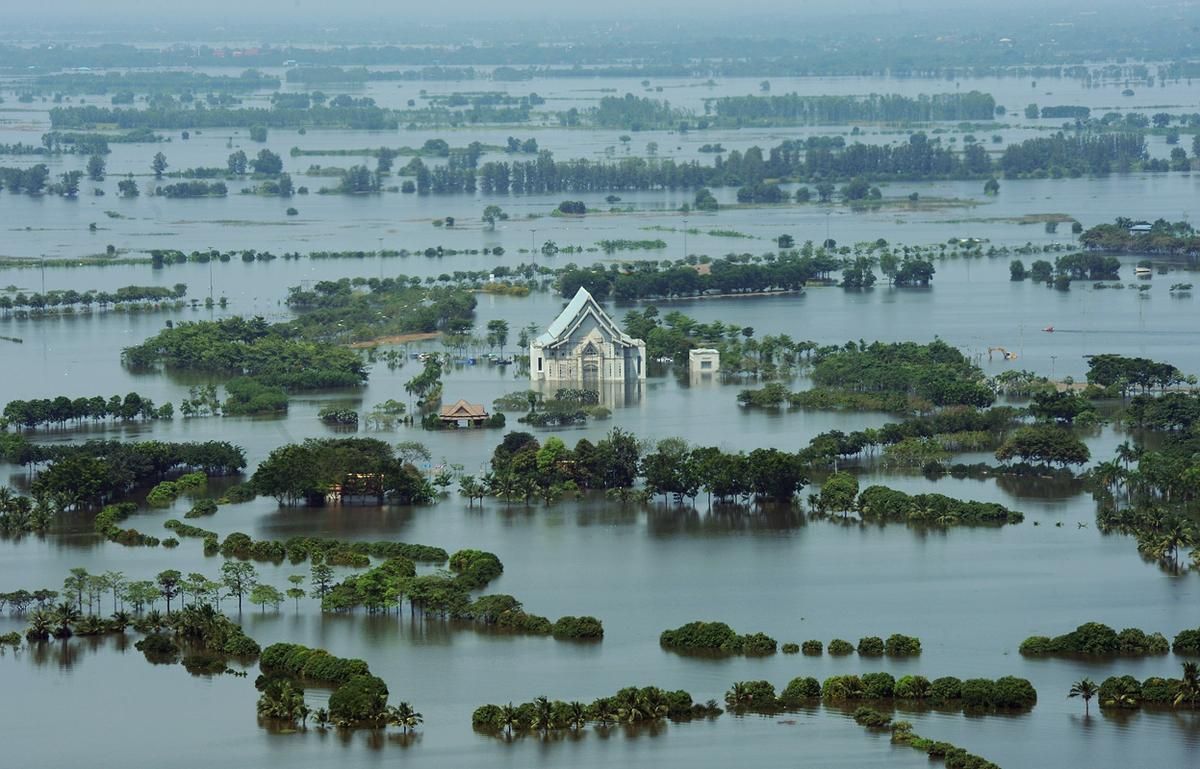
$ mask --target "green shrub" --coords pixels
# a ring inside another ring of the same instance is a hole
[[[917,700],[924,700],[932,697],[932,687],[930,681],[922,675],[907,675],[902,677],[896,682],[894,692],[896,699]]]
[[[1140,682],[1131,676],[1113,676],[1105,679],[1099,688],[1097,698],[1102,708],[1133,709],[1140,707],[1142,698],[1142,687]]]
[[[741,637],[726,623],[695,621],[671,630],[666,630],[660,636],[660,645],[665,648],[688,651],[701,651],[737,653],[741,650]]]
[[[891,722],[891,717],[883,714],[873,709],[865,707],[859,707],[854,711],[853,716],[856,723],[867,728],[878,729],[887,728]]]
[[[754,655],[758,656],[772,654],[776,652],[777,646],[776,640],[762,633],[753,633],[742,636],[740,640],[741,652],[747,655]]]
[[[899,634],[894,634],[889,636],[885,643],[885,650],[887,655],[892,656],[912,656],[921,654],[921,643],[918,638]]]
[[[794,707],[819,698],[821,694],[821,684],[814,677],[798,677],[791,680],[779,696],[779,703],[785,707]]]
[[[778,707],[779,703],[773,686],[770,682],[762,680],[738,682],[726,694],[726,701],[730,708],[763,712],[768,712]]]
[[[844,656],[854,652],[854,646],[842,639],[834,639],[829,642],[828,650],[831,655],[838,656]]]
[[[1160,705],[1173,706],[1175,698],[1179,688],[1179,681],[1157,677],[1150,677],[1141,684],[1141,698],[1143,702]]]
[[[498,706],[489,704],[480,707],[474,710],[472,714],[472,725],[477,729],[488,731],[499,731],[504,728],[503,715],[502,709]]]
[[[796,654],[800,652],[800,646],[795,643],[784,643],[781,647],[782,653],[787,654]]]
[[[882,656],[885,651],[885,646],[882,638],[870,636],[861,638],[858,643],[857,650],[860,656]]]
[[[828,678],[822,685],[821,696],[823,700],[834,702],[863,699],[864,695],[864,686],[862,680],[857,675],[841,675]]]
[[[550,635],[554,628],[548,619],[539,615],[530,614],[520,610],[503,612],[498,618],[496,623],[497,627],[513,630],[528,634],[539,635]]]
[[[552,630],[553,638],[560,639],[598,640],[603,638],[604,633],[601,621],[591,616],[576,617],[572,616],[564,616],[554,623]]]
[[[995,680],[991,705],[997,708],[1025,708],[1032,707],[1037,701],[1036,691],[1028,679],[1006,676]]]
[[[15,631],[0,635],[0,645],[20,646],[22,639],[21,632]]]
[[[964,707],[969,708],[991,708],[995,695],[995,685],[992,680],[983,678],[975,678],[962,681],[961,695]]]
[[[1111,656],[1122,653],[1120,641],[1117,632],[1110,627],[1101,623],[1090,622],[1079,626],[1069,633],[1057,637],[1035,636],[1026,639],[1020,646],[1020,653],[1028,655],[1064,655]]]
[[[215,500],[209,499],[202,499],[196,501],[192,508],[185,514],[184,518],[193,518],[211,515],[215,514],[219,508]]]
[[[956,677],[948,676],[935,679],[930,683],[930,700],[936,703],[945,703],[961,699],[962,695],[962,681]]]
[[[806,655],[821,655],[823,651],[823,644],[818,640],[807,640],[802,643],[801,648],[802,653]]]
[[[356,675],[337,688],[329,697],[329,713],[336,720],[354,722],[373,721],[385,712],[387,707],[388,689],[384,681],[374,675]]]
[[[885,672],[866,673],[861,676],[864,697],[868,699],[890,699],[894,696],[895,680],[890,674]]]
[[[141,640],[135,643],[135,648],[149,656],[165,657],[172,656],[178,653],[179,647],[170,636],[160,633],[151,633]]]
[[[1200,628],[1195,629],[1190,629],[1179,632],[1175,637],[1172,646],[1172,650],[1177,654],[1200,655]]]

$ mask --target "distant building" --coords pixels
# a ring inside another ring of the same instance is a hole
[[[1130,235],[1144,234],[1148,234],[1152,232],[1152,224],[1145,222],[1139,222],[1130,226],[1128,231]]]
[[[697,348],[689,350],[689,371],[690,375],[717,374],[720,369],[720,355],[718,350],[710,348]]]
[[[553,321],[545,332],[532,341],[529,348],[531,381],[570,381],[627,382],[645,380],[646,348],[644,341],[626,335],[582,286],[560,315]]]

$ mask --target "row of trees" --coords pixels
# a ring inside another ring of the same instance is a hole
[[[547,732],[568,729],[577,730],[591,722],[604,727],[619,723],[632,725],[652,723],[665,719],[678,720],[718,716],[722,711],[714,699],[705,704],[696,703],[687,691],[668,691],[651,686],[623,688],[611,697],[601,697],[591,703],[552,701],[544,696],[520,705],[483,705],[472,713],[472,726],[483,733],[511,735],[515,732]]]
[[[122,129],[149,128],[159,130],[220,128],[230,127],[247,128],[258,126],[272,128],[297,128],[301,127],[340,128],[362,130],[396,130],[400,119],[392,112],[373,105],[338,106],[328,105],[314,105],[306,109],[283,108],[250,108],[208,107],[198,102],[191,108],[167,105],[142,109],[124,109],[91,105],[50,108],[50,122],[55,129],[93,129],[99,125],[115,126]]]
[[[995,117],[996,102],[990,94],[972,91],[965,93],[922,94],[914,98],[895,94],[872,94],[865,96],[812,96],[793,93],[784,95],[724,97],[706,100],[705,109],[714,112],[718,123],[735,122],[739,125],[765,125],[794,124],[812,125],[878,122],[990,121]]]
[[[15,400],[5,404],[2,417],[10,424],[30,429],[49,425],[64,426],[69,422],[79,425],[88,420],[99,422],[107,419],[123,421],[169,419],[173,416],[173,406],[169,403],[157,408],[152,401],[133,391],[124,396],[114,395],[107,399],[101,396],[72,398],[64,396],[27,400]]]
[[[15,309],[29,309],[38,310],[47,308],[80,306],[86,308],[95,305],[105,309],[109,306],[133,303],[154,303],[181,299],[188,293],[186,284],[179,283],[170,288],[159,286],[141,286],[133,285],[121,287],[114,291],[102,291],[94,289],[81,292],[71,289],[49,291],[43,294],[36,292],[18,292],[11,296],[6,295],[0,296],[0,313],[6,314]]]

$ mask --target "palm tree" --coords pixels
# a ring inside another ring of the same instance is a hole
[[[330,722],[330,716],[328,710],[325,708],[318,708],[313,714],[314,719],[318,727],[322,729],[326,728]]]
[[[533,701],[534,709],[534,722],[532,726],[540,731],[545,732],[551,728],[552,715],[552,705],[546,696],[539,696]]]
[[[744,682],[735,682],[725,697],[727,705],[732,708],[742,707],[750,704],[752,696],[748,688]]]
[[[1181,548],[1190,546],[1195,543],[1195,538],[1190,528],[1177,518],[1163,533],[1160,544],[1165,556],[1169,556],[1173,565],[1178,566],[1178,555]]]
[[[397,706],[389,707],[389,718],[390,722],[401,727],[404,732],[407,732],[423,722],[423,717],[421,713],[415,711],[409,702],[401,702]]]
[[[1197,700],[1200,699],[1200,664],[1193,662],[1184,662],[1183,667],[1183,674],[1173,703],[1176,708],[1185,701],[1191,709],[1195,709]]]
[[[642,704],[639,699],[636,689],[630,688],[621,692],[618,696],[618,714],[620,721],[628,723],[634,723],[643,719],[645,715],[641,708]]]
[[[647,717],[651,719],[656,719],[664,717],[668,714],[669,708],[660,690],[655,687],[649,687],[640,693],[640,699],[642,704],[641,708]]]
[[[583,727],[587,721],[587,707],[582,703],[577,701],[573,701],[568,705],[569,711],[569,725],[576,730]]]
[[[501,708],[501,721],[507,734],[511,736],[514,727],[519,726],[518,722],[519,718],[517,709],[515,709],[511,702]]]
[[[27,640],[32,641],[44,641],[48,639],[54,626],[54,622],[53,617],[50,611],[45,609],[37,609],[31,613],[29,617],[30,623],[25,635]]]
[[[1073,683],[1069,691],[1069,698],[1081,697],[1085,704],[1085,716],[1089,715],[1089,705],[1090,701],[1098,692],[1098,686],[1090,679],[1085,677],[1079,681]]]
[[[72,635],[71,625],[77,622],[81,616],[81,612],[72,604],[68,602],[60,602],[52,611],[52,621],[55,627],[53,633],[56,638],[66,639]]]
[[[612,703],[609,698],[599,698],[593,705],[593,712],[595,720],[602,726],[607,726],[617,720],[617,714],[614,712]]]

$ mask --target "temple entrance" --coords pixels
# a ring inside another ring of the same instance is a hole
[[[601,369],[601,364],[602,360],[599,351],[592,342],[589,341],[581,352],[581,371],[582,377],[586,380],[594,380],[599,378]]]

